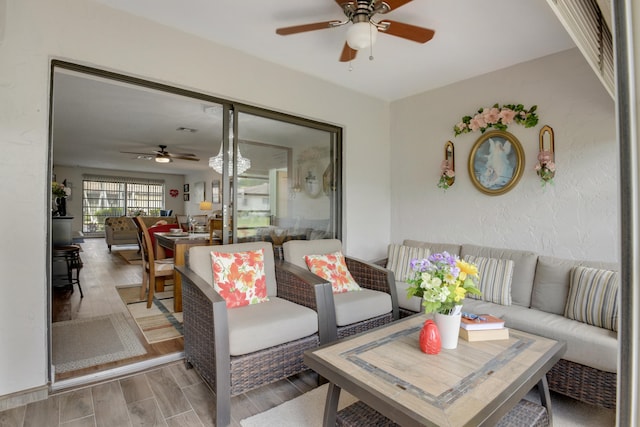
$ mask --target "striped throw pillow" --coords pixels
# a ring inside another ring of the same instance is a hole
[[[565,308],[565,317],[585,323],[614,331],[618,331],[618,307],[619,277],[618,273],[613,271],[579,266],[571,269],[569,294]]]
[[[422,248],[406,246],[399,244],[390,244],[388,247],[387,268],[394,272],[395,278],[398,281],[406,282],[407,278],[412,277],[413,272],[410,267],[410,261],[414,259],[422,259],[427,258],[430,254],[430,250],[427,248]]]
[[[481,257],[466,255],[464,258],[466,262],[476,264],[478,268],[479,280],[479,288],[482,293],[481,295],[469,295],[467,298],[478,299],[507,306],[511,305],[512,300],[511,295],[511,286],[513,274],[514,264],[513,260]]]

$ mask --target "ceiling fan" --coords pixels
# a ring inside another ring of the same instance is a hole
[[[138,155],[138,159],[154,160],[159,163],[168,163],[173,161],[173,159],[177,159],[195,161],[201,160],[194,155],[196,154],[184,153],[171,153],[164,150],[168,147],[165,145],[159,145],[160,150],[154,150],[151,152],[155,154],[135,152],[121,151],[121,153],[132,154]]]
[[[378,32],[384,33],[420,43],[425,43],[433,38],[436,31],[429,29],[391,20],[373,21],[375,14],[385,14],[402,6],[413,0],[334,0],[342,9],[347,18],[342,21],[336,20],[279,28],[275,32],[280,35],[289,35],[298,33],[342,26],[350,23],[352,24],[347,33],[347,39],[340,57],[340,62],[346,62],[355,59],[358,50],[369,47],[375,42]]]

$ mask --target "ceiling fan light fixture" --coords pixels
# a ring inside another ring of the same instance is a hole
[[[367,48],[373,45],[376,41],[378,32],[377,28],[369,22],[356,22],[351,25],[347,32],[347,43],[353,50],[359,50]]]
[[[159,163],[170,163],[171,161],[171,159],[169,157],[165,156],[156,156],[155,161]]]

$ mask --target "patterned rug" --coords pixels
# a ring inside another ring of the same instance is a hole
[[[123,312],[90,318],[58,322],[52,324],[52,338],[53,345],[52,354],[56,372],[61,373],[71,371],[141,355],[147,353],[143,345],[139,340],[134,330],[129,325]]]
[[[116,288],[122,300],[149,344],[156,343],[181,337],[183,336],[182,327],[183,318],[181,312],[177,313],[173,312],[174,299],[173,298],[173,285],[165,286],[165,291],[155,293],[151,308],[147,309],[145,300],[140,300],[140,285],[129,285],[127,286],[119,286]]]
[[[132,264],[141,265],[142,263],[142,259],[141,255],[136,248],[131,250],[126,250],[114,251],[115,253],[125,260],[128,264]]]

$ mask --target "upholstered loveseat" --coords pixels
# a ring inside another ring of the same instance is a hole
[[[121,216],[117,217],[109,217],[105,218],[105,239],[110,252],[113,245],[127,245],[138,244],[138,233],[137,228],[132,218],[128,216]],[[158,222],[158,221],[163,220],[170,224],[176,223],[176,217],[152,216],[142,216],[144,222],[147,227],[150,227]]]
[[[504,275],[499,279],[501,285],[487,290],[480,301],[467,297],[464,301],[464,311],[480,314],[487,313],[502,317],[505,321],[505,326],[566,342],[567,350],[563,357],[547,375],[550,389],[588,403],[615,409],[618,343],[617,334],[617,311],[618,267],[617,263],[572,260],[540,255],[530,251],[495,248],[469,244],[432,243],[406,239],[402,244],[389,244],[388,258],[377,262],[395,271],[398,302],[403,317],[421,311],[421,301],[418,297],[407,298],[406,275],[411,273],[405,266],[412,258],[445,251],[462,258],[505,266]]]

